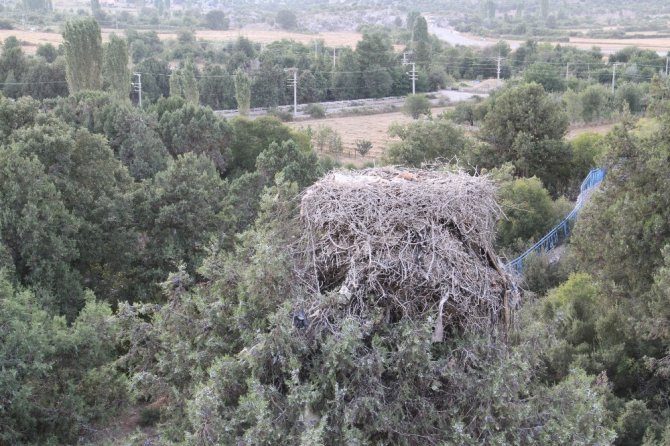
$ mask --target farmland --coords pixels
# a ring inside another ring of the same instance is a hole
[[[259,26],[250,26],[240,29],[220,31],[208,30],[199,30],[195,32],[196,39],[218,43],[233,41],[240,37],[245,37],[255,42],[265,44],[284,39],[293,40],[300,43],[307,44],[316,40],[322,40],[329,47],[354,47],[362,35],[356,32],[325,32],[314,34],[308,34],[276,30],[263,29]],[[62,35],[57,31],[42,31],[20,30],[0,30],[0,39],[3,40],[10,36],[15,36],[22,42],[23,50],[28,54],[34,54],[38,45],[49,43],[56,45],[62,43]],[[156,31],[161,40],[173,40],[177,38],[177,34],[173,31]],[[123,30],[103,29],[102,34],[103,41],[107,41],[111,33],[123,33]]]
[[[360,116],[360,115],[319,119],[313,119],[290,123],[293,128],[317,130],[321,127],[329,127],[337,132],[342,138],[343,151],[335,157],[340,161],[346,163],[350,162],[356,165],[361,165],[367,162],[372,162],[381,158],[384,148],[395,139],[388,136],[388,127],[395,123],[411,123],[412,118],[400,112],[386,113]],[[356,144],[357,140],[369,140],[372,144],[372,148],[366,156],[362,157],[356,153]],[[432,116],[437,116],[449,108],[444,107],[432,108]],[[331,153],[323,152],[327,155],[335,156]]]

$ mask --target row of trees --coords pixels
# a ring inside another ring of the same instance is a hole
[[[175,93],[216,109],[232,109],[248,102],[250,107],[272,107],[292,102],[292,92],[286,85],[286,68],[298,68],[298,102],[303,103],[407,94],[412,89],[401,55],[395,52],[389,35],[381,31],[366,32],[355,48],[329,48],[318,41],[314,46],[288,41],[276,42],[262,47],[243,38],[220,47],[196,40],[193,33],[181,32],[176,41],[166,44],[153,32],[140,33],[130,30],[124,38],[114,36],[102,47],[98,24],[92,18],[70,22],[64,29],[65,43],[60,51],[49,45],[38,48],[38,57],[25,58],[17,40],[11,37],[4,43],[0,65],[0,78],[5,96],[16,97],[25,94],[38,98],[66,95],[68,85],[71,92],[101,88],[112,89],[122,98],[130,95],[129,64],[133,63],[133,70],[142,74],[143,101],[152,102]],[[598,50],[582,51],[567,47],[543,45],[530,41],[513,51],[504,43],[482,49],[449,46],[428,35],[426,20],[419,15],[412,18],[414,24],[406,48],[417,65],[418,78],[416,87],[419,92],[444,88],[462,79],[495,77],[500,63],[500,74],[504,79],[520,72],[526,82],[538,82],[548,91],[580,93],[594,83],[611,84],[613,68],[602,63],[603,56]],[[646,82],[665,67],[665,60],[652,51],[625,49],[611,56],[611,60],[626,64],[618,68],[618,96],[632,104],[631,110],[643,108],[643,90],[634,85]],[[581,100],[569,95],[573,103],[593,101],[609,102],[601,97],[603,90],[591,89],[589,98]],[[249,89],[235,83],[243,74],[248,77]],[[167,62],[174,60],[180,61],[180,67],[173,72]],[[593,113],[587,109],[584,113],[588,119]]]
[[[466,444],[612,444],[664,444],[667,416],[662,396],[667,389],[665,320],[668,229],[667,200],[667,81],[654,89],[655,130],[636,135],[628,121],[610,137],[563,142],[568,120],[559,103],[536,83],[507,88],[488,100],[478,142],[467,137],[444,116],[394,128],[400,139],[386,154],[391,161],[412,164],[457,156],[478,170],[485,166],[500,185],[500,200],[509,217],[500,223],[498,247],[511,252],[561,216],[569,204],[550,198],[570,193],[601,152],[609,171],[603,193],[597,194],[579,221],[571,255],[558,272],[543,271],[531,284],[538,293],[559,285],[536,303],[527,298],[508,342],[456,331],[442,345],[430,342],[431,320],[386,322],[383,314],[370,316],[372,323],[341,317],[341,335],[312,339],[297,334],[292,315],[301,298],[286,247],[296,239],[296,194],[329,167],[318,161],[307,137],[270,118],[221,120],[208,110],[178,97],[164,98],[142,111],[108,93],[84,93],[40,103],[31,99],[0,100],[0,218],[2,287],[3,372],[0,376],[0,395],[9,403],[0,415],[4,443],[71,442],[130,404],[150,404],[146,410],[158,411],[162,435],[169,441],[203,444],[213,442],[340,444],[344,442],[413,444],[417,434],[430,441]],[[339,293],[316,296],[339,306]]]
[[[451,328],[446,342],[430,342],[434,321],[405,318],[377,306],[361,319],[342,311],[346,290],[310,296],[294,275],[290,247],[299,236],[297,194],[333,166],[315,155],[309,137],[271,118],[223,120],[199,103],[194,64],[186,64],[168,80],[169,95],[139,109],[114,87],[115,79],[128,78],[122,44],[112,38],[107,48],[85,38],[100,31],[92,20],[67,27],[65,57],[71,97],[44,100],[0,98],[0,402],[0,443],[72,443],[93,436],[93,428],[134,404],[156,412],[162,439],[193,444],[286,444],[417,444],[665,444],[668,440],[667,383],[668,214],[668,79],[656,79],[650,91],[654,124],[636,132],[630,117],[609,137],[587,136],[569,143],[564,140],[569,120],[561,100],[536,82],[511,85],[470,109],[463,107],[453,114],[478,120],[481,128],[473,138],[451,123],[450,114],[391,128],[398,140],[385,152],[389,162],[411,165],[455,160],[471,172],[486,170],[499,185],[500,202],[508,216],[498,226],[498,249],[511,256],[564,215],[581,179],[591,166],[604,165],[609,172],[602,191],[579,219],[571,253],[560,267],[536,261],[526,283],[541,299],[526,295],[514,329],[506,339]],[[295,316],[310,298],[332,311],[335,330],[312,337],[303,335]],[[255,83],[241,70],[234,75],[239,101],[250,105]],[[88,48],[100,63],[82,66],[69,58],[77,47]],[[385,62],[370,38],[362,46],[371,66]]]

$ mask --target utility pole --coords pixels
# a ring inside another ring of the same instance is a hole
[[[138,104],[141,109],[142,105],[142,90],[141,77],[141,73],[135,71],[132,75],[137,76],[137,82],[131,82],[132,85],[134,89],[134,91],[138,93]]]
[[[614,62],[613,67],[612,81],[611,88],[612,94],[614,94],[615,86],[616,70],[616,66],[619,64]]]
[[[408,54],[406,51],[404,54],[403,52],[403,65],[411,65],[411,71],[407,73],[412,81],[412,94],[416,94],[415,89],[415,84],[417,79],[416,68],[415,63],[409,61]]]
[[[497,60],[497,80],[500,80],[501,70],[501,60],[500,51]]]
[[[334,46],[333,51],[333,71],[335,71],[336,65],[336,49]]]
[[[670,60],[670,56],[667,56],[666,59],[666,66],[665,73],[666,77],[668,76]]]
[[[297,116],[297,76],[298,68],[289,68],[284,70],[289,73],[293,77],[289,78],[288,85],[293,87],[294,105],[293,115],[295,119]]]
[[[565,79],[567,80],[569,76],[569,67],[570,63],[568,62],[566,65],[566,70]]]

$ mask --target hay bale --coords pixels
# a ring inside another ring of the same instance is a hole
[[[305,258],[304,280],[313,287],[314,295],[336,291],[348,314],[364,316],[373,305],[386,308],[389,322],[407,317],[413,318],[430,317],[435,320],[434,340],[442,340],[444,327],[492,332],[509,321],[511,283],[494,253],[495,225],[502,212],[495,200],[495,189],[488,179],[465,174],[410,169],[379,168],[360,171],[337,171],[328,175],[305,191],[301,203],[301,221],[304,232],[300,245]],[[329,316],[320,303],[314,300],[309,311],[314,324],[329,325]]]

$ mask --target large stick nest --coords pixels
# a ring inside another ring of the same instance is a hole
[[[450,330],[503,331],[509,321],[510,306],[516,298],[511,289],[511,282],[494,252],[495,225],[502,212],[495,200],[495,188],[486,178],[457,173],[391,168],[379,168],[360,171],[337,171],[328,175],[305,191],[301,204],[301,222],[304,227],[304,234],[300,244],[305,260],[304,278],[313,288],[314,295],[323,295],[330,291],[338,292],[339,302],[347,307],[347,313],[363,317],[373,307],[384,307],[390,321],[408,318],[432,317],[435,321],[434,340],[443,340],[445,326]],[[333,325],[320,303],[315,300],[307,310],[313,319],[311,324]]]

